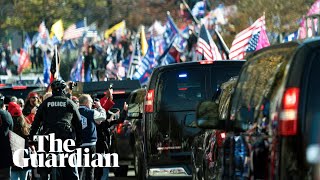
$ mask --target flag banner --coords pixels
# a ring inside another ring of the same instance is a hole
[[[137,79],[139,80],[141,84],[146,84],[148,81],[150,74],[151,76],[152,70],[155,66],[156,67],[157,64],[154,55],[154,47],[153,38],[151,37],[148,41],[148,50],[146,56],[144,56],[142,60],[137,67],[137,68],[133,75],[133,79]]]
[[[42,21],[42,22],[39,26],[38,31],[39,33],[37,41],[37,46],[43,45],[47,45],[49,42],[49,32],[45,25],[44,21]]]
[[[205,60],[213,61],[216,60],[221,60],[222,58],[217,46],[216,45],[213,40],[207,29],[205,28],[204,24],[202,24],[200,30],[199,39],[198,37],[197,47],[196,49],[199,54],[203,55]]]
[[[161,56],[160,55],[157,61],[159,65],[160,64],[161,66],[171,64],[176,62],[175,58],[171,56],[170,52],[169,54],[171,48],[172,48],[174,41],[174,40],[176,36],[174,36],[171,42],[167,48],[163,53]]]
[[[312,23],[314,23],[314,27],[317,28],[318,20],[316,19],[312,20],[310,19],[309,18],[307,22],[306,19],[303,18],[300,24],[299,31],[299,38],[302,39],[309,37],[312,35]],[[307,16],[320,13],[320,0],[316,0],[309,10],[307,14]],[[306,22],[308,24],[308,28],[306,24]],[[316,30],[317,32],[317,29]]]
[[[51,30],[50,38],[53,38],[54,35],[57,39],[58,40],[61,42],[62,38],[64,34],[64,32],[63,23],[61,19],[59,20],[55,23],[52,25]]]
[[[141,42],[141,55],[144,56],[146,55],[148,48],[148,44],[145,33],[145,27],[143,26],[141,26],[140,38]]]
[[[106,39],[115,31],[119,30],[121,31],[125,29],[125,22],[124,20],[119,23],[115,25],[111,28],[107,30],[106,30],[104,35]]]
[[[97,26],[95,22],[91,24],[87,27],[87,29],[85,33],[85,37],[92,38],[98,37],[98,35]]]
[[[205,4],[206,6],[205,0],[200,0],[202,1],[199,1],[193,6],[192,11],[192,15],[198,19],[203,18],[205,14]]]
[[[189,28],[187,25],[177,36],[175,39],[173,46],[177,49],[176,50],[180,52],[180,53],[184,52],[187,45],[187,41],[189,37]]]
[[[246,51],[249,45],[249,42],[254,34],[257,34],[263,27],[265,30],[265,16],[262,16],[254,22],[251,26],[237,34],[233,42],[232,41],[232,46],[230,49],[230,51],[229,58],[233,60],[240,60],[244,59],[245,55],[246,55]]]
[[[298,39],[298,31],[296,31],[284,37],[283,42],[288,42],[293,41]]]
[[[27,33],[26,36],[24,43],[24,48],[23,48],[26,52],[30,52],[29,51],[31,47],[31,40],[29,36],[28,35]]]
[[[127,76],[131,79],[132,79],[133,74],[135,71],[138,65],[140,64],[141,60],[141,50],[138,40],[137,36],[134,42],[134,49],[132,53],[131,60],[130,58],[130,63]]]
[[[256,51],[262,49],[262,48],[270,46],[270,43],[265,30],[266,29],[262,28],[261,29],[258,41],[256,48]]]
[[[57,48],[57,46],[55,46],[54,50],[54,54],[52,58],[50,70],[51,73],[50,82],[52,82],[57,79],[58,79],[59,75],[60,65],[60,58]]]
[[[31,66],[31,63],[29,55],[24,49],[20,49],[19,65],[18,68],[18,74],[22,74],[20,73],[24,72],[22,71]]]
[[[76,82],[80,82],[82,80],[81,69],[82,71],[83,57],[84,56],[80,55],[79,56],[77,60],[74,64],[72,70],[71,68],[70,76],[70,80]]]
[[[176,38],[176,34],[179,34],[179,30],[173,20],[169,12],[168,11],[167,15],[166,30],[164,34],[164,38],[166,45],[166,47],[165,48],[169,46],[169,45],[173,39],[175,36]]]
[[[65,30],[63,38],[65,40],[67,40],[79,38],[83,36],[83,34],[85,31],[86,30],[84,21],[83,20],[76,23],[71,25]]]
[[[51,83],[50,82],[50,71],[51,63],[48,57],[46,52],[44,52],[43,61],[43,78],[44,78],[43,82],[47,84]]]

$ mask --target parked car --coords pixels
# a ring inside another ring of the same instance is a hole
[[[247,61],[241,71],[231,102],[231,107],[229,113],[229,118],[223,120],[217,117],[211,118],[201,118],[196,120],[199,127],[227,131],[226,137],[230,137],[229,147],[227,150],[231,152],[228,156],[224,155],[222,158],[231,160],[229,164],[224,164],[222,168],[226,170],[221,179],[311,179],[314,170],[313,165],[307,162],[306,154],[307,144],[319,144],[319,141],[314,141],[318,133],[313,133],[318,131],[318,113],[320,109],[320,97],[318,91],[319,87],[318,78],[320,74],[319,37],[301,42],[292,42],[269,47],[256,52],[247,57]],[[226,146],[226,139],[223,144]]]
[[[208,99],[211,99],[218,85],[228,80],[229,78],[238,74],[244,61],[202,61],[196,62],[182,63],[159,67],[154,69],[147,87],[147,94],[144,106],[142,133],[142,137],[136,139],[135,146],[136,150],[135,159],[137,159],[136,168],[138,179],[164,178],[167,179],[172,177],[185,179],[192,177],[191,154],[191,146],[195,137],[203,133],[199,128],[191,127],[190,123],[194,122],[196,106],[198,102]]]

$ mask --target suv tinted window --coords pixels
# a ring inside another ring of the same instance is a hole
[[[232,102],[231,118],[235,117],[237,121],[244,123],[242,128],[246,129],[248,124],[253,123],[255,119],[255,110],[259,109],[261,103],[264,96],[270,88],[271,85],[273,84],[274,78],[278,71],[287,63],[290,58],[295,47],[287,47],[289,48],[273,49],[268,51],[264,51],[249,59],[247,65],[244,69],[240,76]]]
[[[311,131],[311,140],[310,144],[311,143],[319,143],[320,139],[319,132],[320,120],[319,122],[320,116],[320,93],[319,95],[320,89],[320,83],[319,79],[320,75],[320,58],[319,54],[315,56],[312,62],[311,71],[310,69],[308,77],[305,78],[309,80],[308,82],[307,93],[307,102],[305,111],[306,113],[306,119],[305,123],[307,124],[305,133],[307,133],[310,129]]]
[[[159,85],[160,89],[159,91],[160,93],[158,97],[161,103],[160,109],[164,109],[168,111],[181,110],[194,110],[197,102],[207,99],[206,92],[206,80],[209,74],[209,69],[187,69],[189,70],[169,71],[161,74],[160,83]]]

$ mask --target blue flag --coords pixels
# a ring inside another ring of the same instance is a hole
[[[46,53],[44,53],[43,62],[43,67],[44,65],[43,69],[44,83],[49,84],[50,82],[50,71],[51,63],[49,59],[50,58],[48,58]]]
[[[28,52],[28,50],[31,45],[31,40],[29,36],[28,35],[27,33],[26,36],[24,43],[24,48],[23,49]]]
[[[170,14],[168,13],[167,15],[166,30],[164,33],[164,38],[166,45],[166,47],[165,48],[169,46],[172,40],[176,35],[177,34],[179,34],[179,30],[173,20]]]
[[[146,84],[148,81],[150,74],[151,76],[152,70],[153,68],[157,66],[157,63],[155,59],[154,52],[154,44],[152,36],[148,41],[148,48],[147,53],[142,60],[139,65],[135,72],[134,71],[133,77],[134,79],[138,79],[142,85]]]
[[[81,74],[82,66],[83,56],[79,55],[79,56],[72,69],[71,68],[70,76],[70,80],[75,82],[80,81],[81,81],[82,77]]]

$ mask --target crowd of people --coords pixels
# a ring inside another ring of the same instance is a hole
[[[109,129],[112,125],[123,122],[126,116],[127,104],[125,103],[122,111],[116,109],[114,114],[108,113],[115,103],[113,100],[113,92],[112,88],[107,89],[104,97],[100,99],[94,99],[88,94],[83,94],[78,97],[73,95],[67,83],[62,80],[55,80],[50,85],[51,89],[47,93],[42,96],[34,92],[30,92],[24,103],[24,101],[15,97],[11,97],[11,102],[6,106],[4,103],[4,96],[0,94],[0,141],[2,145],[0,149],[0,179],[18,179],[22,180],[33,179],[47,179],[51,176],[50,180],[57,175],[63,179],[100,179],[108,179],[109,172],[108,168],[80,167],[73,167],[69,166],[58,168],[39,168],[27,167],[21,168],[14,165],[10,140],[10,133],[14,133],[25,139],[25,148],[31,152],[24,155],[27,156],[34,152],[37,145],[33,138],[34,135],[46,135],[54,133],[56,138],[61,140],[74,139],[76,146],[73,148],[89,149],[89,154],[100,153],[108,153],[109,149],[108,147]],[[48,144],[47,140],[44,145],[46,153],[48,151]],[[120,117],[115,119],[115,113]]]

